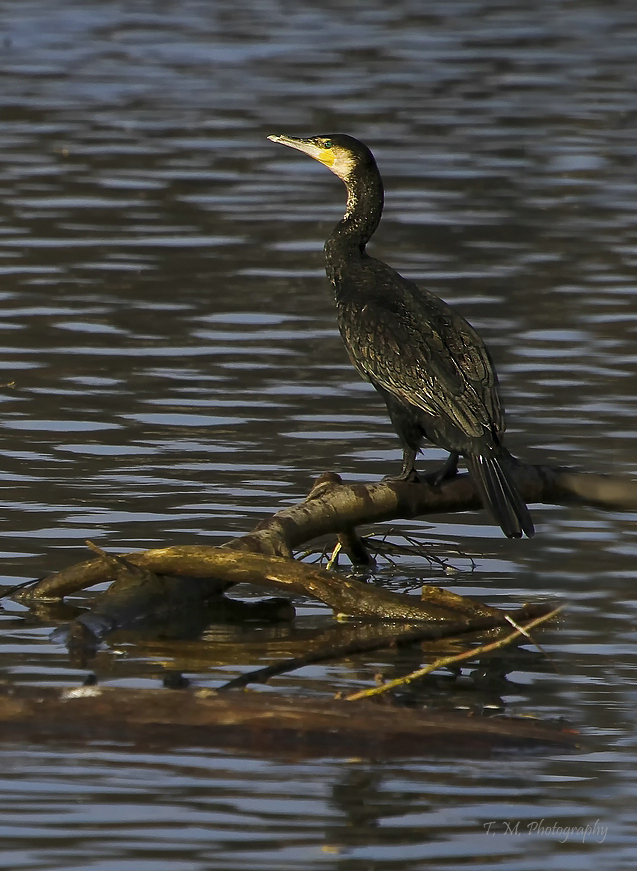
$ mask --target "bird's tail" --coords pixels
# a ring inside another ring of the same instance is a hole
[[[486,508],[490,511],[506,536],[510,538],[519,538],[524,534],[529,537],[533,536],[535,531],[528,508],[520,496],[509,472],[513,459],[503,448],[496,454],[486,456],[482,455],[468,454],[465,458],[470,475]]]

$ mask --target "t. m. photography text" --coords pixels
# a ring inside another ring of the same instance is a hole
[[[593,825],[577,826],[570,826],[562,825],[556,822],[551,823],[543,819],[526,821],[517,820],[507,821],[487,821],[483,825],[487,835],[509,835],[513,836],[530,835],[546,836],[556,838],[561,843],[565,843],[570,840],[578,840],[585,844],[587,840],[603,844],[608,831],[608,826],[603,826],[598,818]]]

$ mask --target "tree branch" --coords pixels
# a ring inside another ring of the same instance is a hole
[[[243,582],[273,586],[292,595],[302,594],[318,598],[339,613],[404,620],[442,620],[496,615],[499,611],[427,585],[422,601],[379,589],[290,559],[293,550],[313,539],[329,534],[338,535],[344,546],[366,558],[354,528],[362,524],[480,508],[480,502],[468,475],[459,475],[437,486],[383,481],[373,484],[344,485],[338,475],[327,472],[319,479],[304,502],[282,510],[259,524],[253,531],[218,548],[193,545],[161,548],[127,555],[127,563],[160,576],[161,594],[196,599],[220,595],[232,585]],[[582,473],[562,468],[518,464],[513,471],[521,495],[527,502],[580,503],[621,510],[637,508],[637,484],[617,477]],[[41,580],[15,597],[25,601],[57,600],[94,584],[113,579],[121,570],[121,564],[106,556],[77,564]],[[150,598],[157,597],[157,591],[145,576],[132,572],[112,595],[128,595],[132,584],[147,586]]]

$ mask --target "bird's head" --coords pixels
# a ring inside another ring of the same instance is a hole
[[[357,169],[369,164],[374,165],[374,159],[369,149],[362,143],[350,136],[343,134],[318,135],[307,139],[292,137],[284,135],[269,135],[268,139],[296,149],[321,162],[346,183]]]

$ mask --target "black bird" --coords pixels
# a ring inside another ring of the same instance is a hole
[[[395,270],[366,252],[366,245],[379,225],[384,199],[382,180],[373,154],[363,143],[342,133],[302,139],[277,134],[267,138],[296,149],[326,165],[346,185],[347,205],[343,219],[334,227],[325,244],[326,272],[335,292],[339,328],[352,362],[362,376],[371,382],[384,400],[403,449],[402,473],[394,480],[419,481],[414,462],[424,438],[450,452],[449,460],[433,479],[435,483],[456,474],[459,455],[463,456],[479,495],[507,537],[533,536],[534,529],[530,514],[513,481],[511,470],[516,461],[503,445],[504,419],[493,362],[481,338],[460,314],[435,295],[402,277]]]

